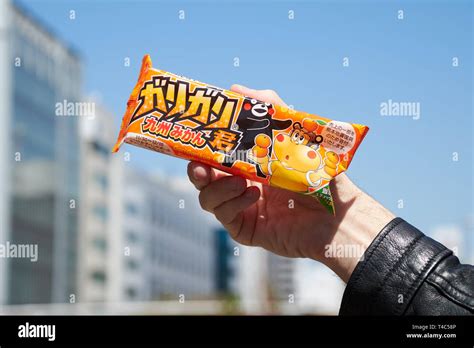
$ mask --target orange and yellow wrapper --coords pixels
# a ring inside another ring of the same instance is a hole
[[[184,159],[198,161],[235,175],[239,175],[251,180],[315,197],[334,215],[335,210],[329,184],[333,178],[347,169],[359,145],[368,131],[368,126],[337,121],[246,97],[231,91],[225,90],[154,68],[150,58],[147,54],[143,60],[138,80],[129,98],[118,138],[113,150],[117,151],[124,142]]]

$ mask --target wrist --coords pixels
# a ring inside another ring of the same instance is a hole
[[[336,216],[334,216],[329,224],[329,232],[332,237],[324,247],[321,254],[317,255],[317,259],[333,270],[341,279],[347,282],[360,259],[365,251],[387,223],[391,221],[395,216],[383,206],[361,190],[343,173],[335,178],[331,183],[331,191],[333,195],[336,211]]]

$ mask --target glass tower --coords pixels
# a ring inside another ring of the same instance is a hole
[[[34,262],[27,258],[10,258],[1,262],[6,262],[4,269],[8,275],[2,302],[14,304],[29,303],[67,302],[75,292],[76,265],[79,176],[78,115],[66,113],[57,106],[64,103],[75,103],[80,100],[81,66],[77,53],[65,45],[44,25],[19,6],[7,3],[9,49],[7,63],[11,70],[9,88],[10,108],[8,138],[8,159],[3,170],[8,171],[9,194],[1,199],[9,206],[6,238],[11,243],[18,245],[38,245],[38,260]]]

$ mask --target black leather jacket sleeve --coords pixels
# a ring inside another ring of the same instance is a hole
[[[383,229],[365,252],[350,278],[344,293],[340,310],[340,315],[472,315],[474,311],[474,267],[470,265],[462,265],[452,252],[441,244],[428,237],[401,218],[395,218]]]

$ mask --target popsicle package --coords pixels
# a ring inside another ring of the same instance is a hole
[[[368,126],[337,121],[316,115],[297,111],[287,107],[264,102],[154,68],[150,56],[146,55],[143,59],[138,80],[129,98],[118,138],[112,152],[117,152],[124,142],[188,160],[195,160],[232,174],[241,176],[254,181],[312,196],[334,215],[335,210],[329,184],[333,178],[347,169],[359,145],[368,131]]]

